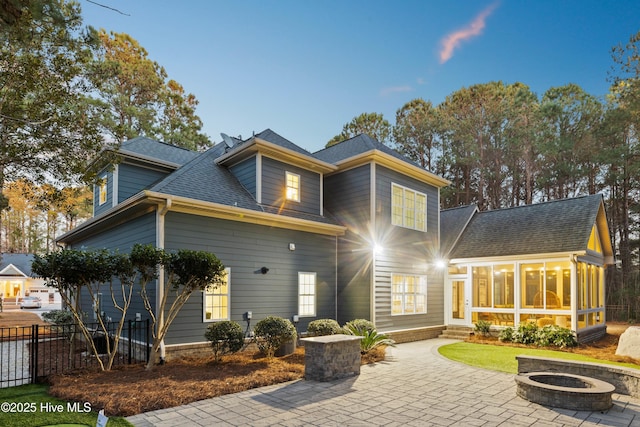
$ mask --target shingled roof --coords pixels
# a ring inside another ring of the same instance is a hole
[[[449,255],[449,259],[460,259],[496,256],[573,252],[582,251],[587,248],[589,237],[603,202],[602,196],[597,194],[587,196],[553,201],[544,203],[476,213],[462,234]],[[442,211],[441,221],[445,224],[457,222],[455,217],[461,212],[454,210]]]
[[[441,211],[440,223],[441,243],[440,248],[442,257],[448,257],[448,255],[453,248],[455,244],[462,234],[469,222],[478,211],[477,205],[469,205]]]
[[[324,161],[335,164],[341,161],[361,154],[373,150],[377,150],[416,166],[420,166],[414,162],[394,150],[365,134],[359,134],[359,135],[313,153],[313,156]]]
[[[137,137],[130,140],[123,142],[120,147],[120,151],[135,153],[145,157],[160,160],[164,162],[173,163],[178,165],[182,165],[198,156],[200,153],[145,137]]]

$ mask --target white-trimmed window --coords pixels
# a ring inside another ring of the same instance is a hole
[[[392,186],[392,224],[420,231],[426,231],[427,195],[394,183]]]
[[[207,322],[225,320],[229,320],[230,272],[230,268],[225,268],[224,282],[216,287],[211,286],[205,289],[203,293],[204,302],[203,305],[203,321]]]
[[[396,274],[392,274],[391,280],[392,290],[391,296],[392,302],[391,315],[423,314],[427,312],[427,276]]]
[[[286,172],[286,199],[292,201],[300,202],[300,175],[289,172]]]
[[[314,272],[299,272],[298,275],[299,288],[298,295],[298,316],[316,316],[316,282],[317,274]]]
[[[107,177],[106,175],[102,177],[101,176],[98,189],[99,193],[99,205],[103,205],[107,200]]]

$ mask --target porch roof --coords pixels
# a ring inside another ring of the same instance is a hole
[[[602,196],[597,194],[587,196],[553,201],[532,205],[475,213],[453,247],[449,255],[449,259],[459,259],[536,254],[584,252],[587,248],[592,228],[596,224],[601,240],[604,257],[607,263],[613,262],[613,257]],[[443,223],[455,219],[454,215],[461,215],[456,210],[442,211]]]

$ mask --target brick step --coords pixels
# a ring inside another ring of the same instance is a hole
[[[460,326],[448,326],[442,333],[438,338],[456,339],[463,340],[470,338],[468,337],[473,334],[473,328]]]

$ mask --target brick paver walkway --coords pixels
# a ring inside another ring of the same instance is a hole
[[[206,400],[179,407],[145,413],[127,418],[137,427],[192,426],[534,426],[640,426],[640,400],[614,393],[614,406],[606,412],[580,412],[546,407],[526,401],[516,396],[513,375],[470,367],[445,359],[437,353],[437,346],[455,341],[440,339],[401,344],[391,350],[387,361],[362,367],[360,376],[328,383],[300,380]]]

